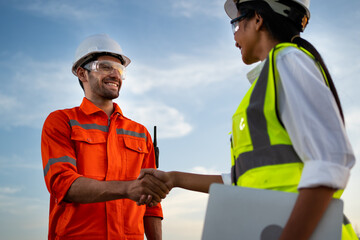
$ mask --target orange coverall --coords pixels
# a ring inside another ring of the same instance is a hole
[[[109,119],[105,113],[84,97],[80,107],[52,112],[45,121],[42,132],[41,149],[45,181],[50,194],[49,231],[48,239],[85,239],[89,240],[118,239],[126,239],[133,240],[144,239],[143,216],[163,217],[160,203],[156,207],[137,206],[135,202],[129,199],[125,199],[96,203],[82,204],[65,202],[63,199],[72,183],[80,176],[105,181],[117,180],[126,181],[136,179],[142,168],[155,168],[155,161],[154,150],[151,137],[145,127],[123,116],[122,112],[118,105],[114,103],[114,112]]]

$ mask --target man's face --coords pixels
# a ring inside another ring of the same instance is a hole
[[[121,76],[119,72],[115,70],[109,73],[107,73],[100,71],[93,71],[91,70],[88,74],[88,81],[89,87],[87,87],[86,92],[87,97],[92,98],[99,98],[105,100],[110,100],[114,99],[118,97],[122,82]],[[110,56],[100,56],[96,61],[108,61],[122,64],[120,60],[114,57]]]

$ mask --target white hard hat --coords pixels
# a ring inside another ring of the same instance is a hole
[[[91,36],[87,38],[82,42],[80,44],[76,50],[73,64],[72,69],[72,73],[77,77],[76,69],[94,56],[94,55],[98,54],[111,55],[115,57],[120,59],[125,67],[130,64],[131,60],[123,54],[122,50],[120,46],[116,41],[112,39],[106,34],[97,34]]]
[[[309,18],[310,18],[310,13],[309,9],[310,5],[310,0],[289,0],[285,1],[271,0],[261,0],[267,3],[273,10],[275,12],[286,17],[288,17],[292,18],[292,16],[289,16],[291,8],[291,6],[286,4],[286,2],[293,2],[297,3],[304,8],[306,12],[306,16],[304,16],[308,19],[302,19],[307,21],[303,24],[303,31],[305,27]],[[224,5],[225,11],[230,18],[233,19],[237,17],[238,11],[236,5],[238,3],[242,3],[252,1],[256,1],[254,0],[226,0],[225,4]]]

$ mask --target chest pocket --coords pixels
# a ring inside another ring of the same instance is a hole
[[[233,136],[233,144],[234,152],[237,156],[239,152],[244,152],[253,150],[252,149],[252,143],[249,130],[246,112],[244,110],[236,113],[233,117],[233,124],[232,128]]]
[[[126,154],[126,172],[127,178],[136,179],[138,176],[140,172],[144,159],[145,155],[149,152],[145,140],[140,138],[124,137],[124,142]]]
[[[103,132],[98,130],[87,130],[80,128],[75,128],[75,126],[72,130],[71,139],[74,143],[77,159],[77,165],[78,173],[83,175],[87,177],[99,180],[104,180],[106,175],[107,167],[107,132]]]

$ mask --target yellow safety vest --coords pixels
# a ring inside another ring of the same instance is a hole
[[[279,75],[276,66],[276,58],[279,52],[287,47],[295,47],[306,53],[310,58],[315,59],[313,55],[305,49],[291,43],[280,43],[271,50],[259,76],[253,83],[241,102],[232,119],[232,131],[231,148],[232,164],[231,173],[233,185],[256,188],[276,190],[290,192],[298,192],[297,188],[300,181],[303,168],[303,163],[298,156],[293,148],[291,140],[278,115],[276,86],[279,79]],[[358,239],[349,222],[345,225],[345,219],[344,217],[343,234],[342,239]],[[339,198],[344,190],[338,190],[334,195],[335,198]],[[328,82],[320,63],[318,65],[323,74],[327,86]],[[350,227],[350,233],[347,227]]]

